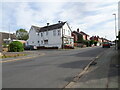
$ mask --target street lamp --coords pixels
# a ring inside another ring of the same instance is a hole
[[[116,22],[116,14],[115,13],[113,14],[115,17],[115,35],[116,39],[115,37],[116,44],[115,45],[115,49],[117,49],[117,33]]]

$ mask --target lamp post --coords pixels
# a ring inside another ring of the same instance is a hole
[[[116,44],[115,45],[115,49],[117,49],[117,32],[116,21],[116,14],[115,13],[113,14],[115,17],[115,35],[116,39],[115,37]]]

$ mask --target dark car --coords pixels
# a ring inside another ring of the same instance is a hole
[[[26,45],[24,49],[27,50],[36,50],[38,48],[34,45],[27,45],[27,47]]]
[[[105,48],[110,48],[110,43],[108,42],[103,42],[102,47],[104,48],[107,47]]]

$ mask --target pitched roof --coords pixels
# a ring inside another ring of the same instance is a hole
[[[55,24],[42,27],[34,26],[32,24],[32,27],[37,31],[35,32],[39,32],[50,31],[50,30],[62,28],[62,26],[67,22],[62,22]]]
[[[80,33],[84,35],[90,36],[89,35],[81,31]]]
[[[62,26],[67,22],[61,22],[59,23],[47,26],[41,27],[39,30],[39,32],[50,31],[50,30],[62,28]]]
[[[74,33],[78,35],[83,35],[79,32],[75,31],[71,32]]]

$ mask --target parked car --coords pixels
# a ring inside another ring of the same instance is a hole
[[[26,45],[24,49],[27,50],[37,50],[37,46],[33,45],[27,45],[27,47]]]
[[[108,42],[103,42],[102,47],[104,48],[107,47],[105,48],[110,48],[110,43]]]

